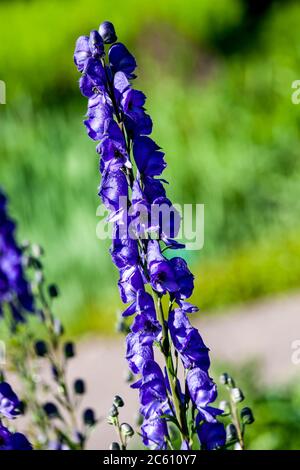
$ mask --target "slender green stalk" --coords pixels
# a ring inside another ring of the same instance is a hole
[[[156,298],[157,302],[157,316],[160,323],[162,327],[162,351],[164,355],[166,364],[166,368],[171,391],[176,418],[180,427],[180,432],[182,441],[189,440],[187,426],[186,421],[185,410],[182,409],[177,388],[177,378],[175,372],[173,360],[171,352],[169,339],[168,332],[165,321],[163,309],[160,296],[155,293]]]

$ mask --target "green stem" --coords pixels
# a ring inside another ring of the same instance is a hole
[[[166,327],[163,309],[160,296],[155,293],[157,301],[157,316],[160,323],[162,327],[162,351],[165,358],[167,374],[170,386],[176,418],[179,424],[180,428],[180,432],[182,441],[188,440],[188,436],[185,413],[182,409],[177,388],[177,378],[175,373],[173,361],[170,346],[167,327]]]
[[[238,438],[239,443],[241,447],[241,450],[244,450],[245,447],[244,442],[243,435],[240,424],[239,417],[238,419],[237,407],[232,398],[230,393],[231,411],[232,417],[234,425],[236,426]]]

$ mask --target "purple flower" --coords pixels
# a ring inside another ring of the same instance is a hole
[[[84,69],[87,62],[90,57],[94,57],[93,58],[102,56],[104,51],[103,41],[98,32],[96,31],[92,31],[89,36],[80,36],[76,43],[74,54],[74,62],[79,72],[83,72]]]
[[[226,442],[226,433],[223,424],[218,422],[212,423],[208,422],[204,422],[201,426],[197,428],[198,436],[203,449],[212,450],[220,448],[224,446]]]
[[[169,407],[167,399],[167,390],[163,374],[158,364],[154,361],[149,360],[144,364],[142,371],[142,382],[139,389],[141,408],[140,410],[143,416],[147,419],[161,416],[163,414],[169,411]]]
[[[180,257],[175,257],[170,260],[170,263],[173,269],[175,276],[176,281],[179,287],[179,298],[184,299],[189,298],[192,294],[194,287],[194,276],[190,271],[185,260]]]
[[[120,170],[110,172],[108,168],[104,173],[102,179],[100,188],[99,193],[105,206],[109,209],[116,212],[122,207],[122,198],[127,199],[128,193],[128,185],[125,174]]]
[[[112,246],[110,250],[111,255],[114,263],[119,269],[128,266],[135,266],[138,262],[138,248],[137,241],[130,238],[126,239],[122,239],[117,236],[113,238]]]
[[[153,201],[159,197],[165,197],[166,193],[166,192],[162,183],[162,181],[165,182],[164,180],[157,179],[150,177],[144,177],[143,180],[144,189],[143,191],[147,201],[152,205]]]
[[[2,308],[5,304],[9,306],[14,317],[15,321],[25,321],[24,312],[34,312],[34,305],[32,296],[30,286],[25,277],[22,260],[22,253],[15,239],[15,225],[9,217],[7,213],[6,204],[6,198],[4,194],[0,189],[0,274],[0,315],[2,312]]]
[[[144,281],[140,269],[138,265],[130,266],[124,268],[120,270],[120,278],[118,284],[121,298],[124,303],[128,303],[136,300],[137,293],[140,289],[144,289]]]
[[[148,248],[147,252],[148,258],[148,267],[150,275],[151,284],[154,290],[164,295],[167,291],[170,292],[176,292],[178,289],[178,285],[175,278],[174,273],[169,261],[161,254],[159,243],[155,240],[151,240],[148,244]]]
[[[12,433],[0,423],[0,450],[32,450],[32,446],[24,435],[20,433]]]
[[[143,290],[139,290],[137,294],[136,303],[136,311],[138,312],[135,318],[131,327],[132,332],[137,333],[140,335],[139,341],[143,344],[153,344],[153,340],[159,340],[160,338],[162,328],[160,324],[156,318],[156,313],[153,300],[150,294],[149,294]]]
[[[104,47],[103,40],[98,31],[94,30],[90,32],[89,43],[89,49],[91,54],[93,58],[100,58],[104,53]]]
[[[84,72],[81,77],[79,81],[79,87],[83,95],[89,98],[93,97],[96,98],[100,94],[105,94],[107,80],[105,70],[102,64],[99,60],[93,58],[89,58],[85,65]]]
[[[112,108],[103,94],[98,94],[93,96],[89,99],[88,106],[87,117],[89,118],[84,121],[84,123],[87,129],[87,132],[90,138],[97,141],[102,139],[104,134],[104,127],[106,119],[112,118]]]
[[[124,44],[120,43],[112,45],[109,50],[108,55],[109,61],[113,74],[120,71],[125,73],[128,78],[134,78],[133,73],[136,67],[136,63],[135,59],[131,53],[127,49]]]
[[[140,136],[135,139],[133,143],[133,153],[137,167],[139,171],[142,175],[149,176],[159,176],[163,171],[166,166],[164,159],[164,153],[160,151],[160,148],[153,140],[146,136]]]
[[[126,353],[126,357],[129,366],[132,372],[136,374],[140,372],[147,361],[154,359],[152,345],[140,343],[140,337],[139,333],[129,333],[126,338],[126,342],[127,348]]]
[[[121,107],[123,112],[125,116],[125,124],[127,131],[132,137],[136,137],[140,135],[149,135],[152,131],[152,121],[149,115],[146,114],[144,106],[146,99],[145,95],[141,91],[135,90],[130,88],[125,91],[122,96],[121,103]]]
[[[191,325],[184,311],[180,309],[171,310],[168,320],[168,324],[172,340],[175,347],[179,353],[185,368],[199,367],[204,371],[208,371],[210,365],[209,354],[208,355],[209,350],[205,345],[197,329]]]
[[[13,419],[17,417],[20,413],[20,402],[17,396],[14,392],[9,384],[5,382],[0,382],[0,417],[3,416],[9,419]]]
[[[97,151],[101,156],[105,169],[109,164],[109,170],[113,172],[125,166],[130,166],[129,160],[126,148],[126,144],[122,133],[117,123],[113,119],[109,119],[105,121],[104,126],[103,139],[97,147]]]
[[[99,27],[99,33],[102,38],[104,42],[104,43],[109,44],[114,43],[117,39],[117,38],[114,27],[112,23],[108,21],[105,21],[101,23]]]
[[[141,425],[141,430],[142,438],[144,445],[148,447],[153,450],[167,450],[167,441],[166,439],[168,435],[168,431],[166,421],[167,420],[155,417],[153,418],[145,419],[142,426]]]
[[[170,246],[171,242],[173,245],[177,242],[174,241],[170,242],[170,238],[176,237],[180,229],[181,217],[169,199],[165,197],[159,197],[153,200],[151,210],[152,208],[152,214],[153,220],[152,224],[158,227],[158,233],[160,237],[165,243],[166,245]]]
[[[217,396],[217,389],[215,384],[212,380],[207,373],[198,367],[197,367],[188,371],[186,380],[191,399],[199,411],[198,415],[200,419],[210,422],[216,422],[215,416],[222,414],[221,410],[209,406],[210,403],[214,402]]]

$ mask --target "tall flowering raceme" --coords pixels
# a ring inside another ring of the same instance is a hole
[[[89,137],[98,143],[96,149],[100,157],[101,182],[99,194],[104,204],[110,212],[109,220],[113,223],[112,259],[119,271],[120,276],[118,284],[121,298],[126,306],[122,316],[134,316],[126,341],[127,347],[126,357],[131,371],[139,377],[133,387],[139,390],[140,410],[143,417],[141,432],[144,445],[154,449],[165,449],[173,447],[168,430],[170,422],[177,426],[182,450],[191,448],[197,435],[202,448],[213,449],[222,447],[225,443],[225,429],[216,419],[223,412],[211,406],[217,396],[216,386],[209,375],[209,352],[198,331],[190,324],[189,315],[199,309],[187,301],[194,289],[194,279],[184,259],[177,256],[169,259],[164,255],[165,251],[184,247],[175,240],[181,219],[166,195],[162,173],[166,166],[162,150],[149,136],[152,131],[152,122],[144,107],[146,99],[145,95],[131,86],[135,78],[136,60],[124,45],[118,42],[113,25],[107,21],[100,25],[99,31],[92,31],[89,36],[81,36],[76,43],[74,61],[81,75],[79,85],[82,94],[88,98],[87,118],[84,122]],[[159,216],[152,220],[153,208],[169,207],[172,216],[167,220]],[[165,367],[163,371],[155,360],[154,351],[156,345],[165,358]],[[178,377],[179,357],[184,370],[184,385],[180,384]]]
[[[63,340],[64,329],[59,319],[53,314],[52,307],[53,301],[59,294],[57,286],[53,284],[47,285],[41,260],[43,250],[38,246],[27,243],[21,248],[15,238],[16,225],[8,215],[6,195],[0,190],[0,312],[1,330],[8,343],[8,355],[4,370],[0,370],[0,450],[29,450],[33,449],[52,450],[80,450],[85,448],[89,434],[98,421],[94,409],[86,408],[82,412],[78,409],[81,397],[86,393],[86,383],[79,377],[71,385],[67,379],[68,363],[76,354],[73,342]],[[27,414],[26,434],[29,438],[32,446],[24,435],[13,431],[9,422],[22,413]],[[17,377],[21,391],[21,403],[8,383],[6,376],[12,372]],[[27,321],[29,313],[35,313],[35,323]],[[46,379],[43,374],[47,367],[51,371],[50,377]],[[38,321],[39,328],[35,327]],[[43,339],[37,336],[41,334]]]
[[[25,278],[22,262],[22,252],[15,239],[15,224],[8,215],[6,206],[7,202],[5,194],[0,187],[0,317],[4,312],[4,305],[9,308],[16,323],[25,321],[24,312],[33,312],[34,308],[33,303],[33,297],[31,292],[30,285]]]

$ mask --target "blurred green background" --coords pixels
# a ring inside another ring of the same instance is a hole
[[[196,275],[195,300],[204,312],[217,311],[225,306],[300,287],[300,175],[299,142],[300,107],[291,103],[292,82],[300,78],[300,5],[298,1],[246,0],[154,0],[143,2],[136,0],[42,0],[0,0],[0,77],[7,85],[7,104],[0,106],[0,181],[10,197],[11,212],[19,223],[19,237],[40,243],[46,250],[45,264],[49,281],[58,282],[62,295],[57,305],[71,333],[76,334],[91,331],[113,333],[116,313],[121,308],[116,287],[117,275],[107,251],[110,244],[96,239],[99,173],[95,144],[88,139],[82,122],[87,104],[78,89],[78,74],[73,63],[74,44],[78,36],[87,33],[105,19],[113,20],[119,37],[136,55],[139,66],[136,87],[145,91],[148,98],[147,108],[154,121],[154,137],[164,149],[168,163],[166,178],[170,181],[169,196],[176,203],[205,203],[205,245],[203,250],[185,253]],[[298,432],[299,388],[292,393],[253,392],[253,400],[263,411],[261,434],[268,433],[263,445],[273,448],[296,447],[298,443],[290,440],[286,428]],[[269,427],[279,422],[279,437],[275,443]],[[259,446],[257,432],[252,441],[252,447]]]

